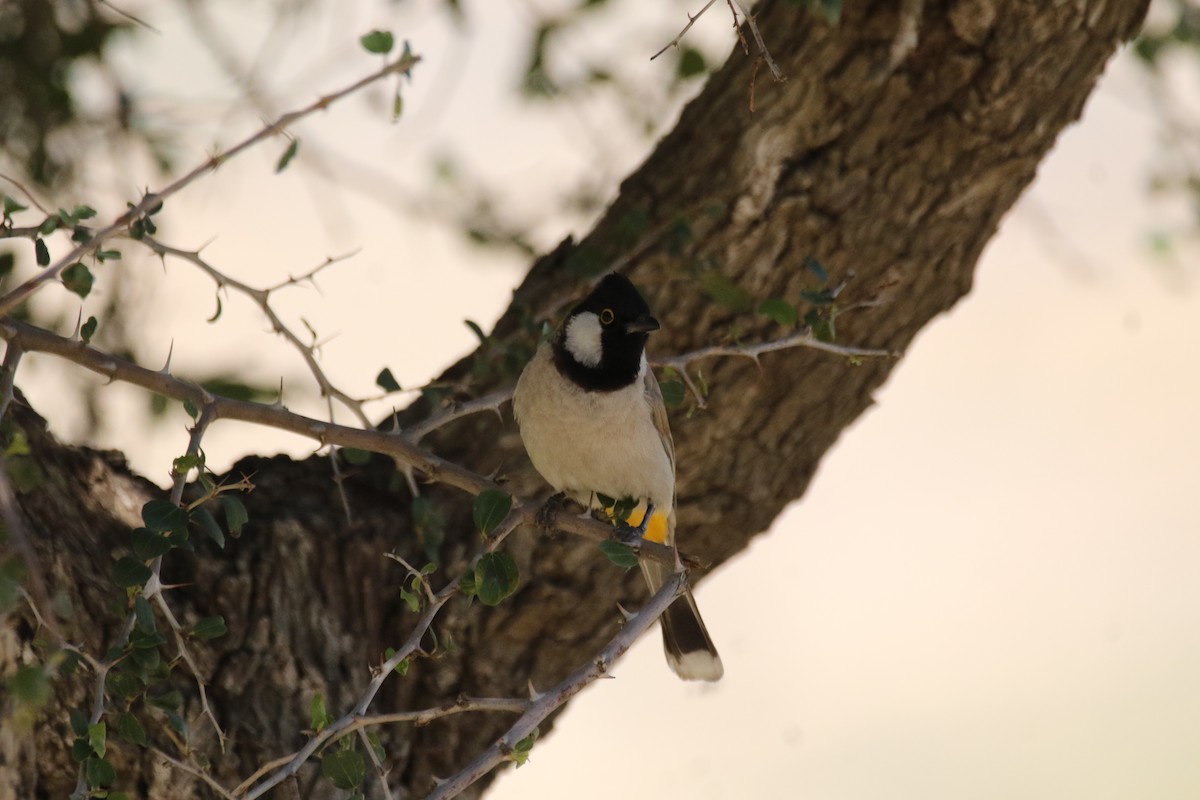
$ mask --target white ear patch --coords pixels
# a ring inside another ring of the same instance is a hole
[[[564,346],[568,353],[579,363],[587,367],[597,367],[602,359],[601,324],[597,315],[592,312],[581,312],[570,319],[566,327]]]

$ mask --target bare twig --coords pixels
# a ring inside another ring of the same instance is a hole
[[[740,9],[750,29],[758,48],[760,58],[765,61],[773,76],[777,82],[786,82],[786,77],[776,63],[767,48],[756,21],[756,16],[750,13],[743,0],[732,0]]]
[[[282,132],[289,126],[387,76],[408,71],[420,61],[420,56],[405,54],[397,60],[344,88],[319,98],[303,108],[283,115],[231,148],[210,157],[183,176],[156,192],[148,193],[106,227],[93,232],[89,240],[74,247],[57,261],[0,298],[0,315],[4,315],[22,303],[48,281],[55,280],[66,267],[99,248],[101,244],[124,231],[129,225],[160,205],[164,201],[207,173],[213,171],[225,162],[266,139]]]
[[[822,341],[806,330],[781,339],[753,345],[715,345],[673,357],[657,359],[651,362],[654,366],[676,369],[695,397],[700,408],[706,407],[704,397],[691,379],[687,369],[688,365],[701,359],[719,356],[746,357],[758,364],[760,356],[766,353],[799,347],[811,349],[852,358],[896,358],[901,355],[894,351],[846,346]]]
[[[457,419],[485,411],[491,411],[502,418],[500,408],[512,398],[512,388],[506,388],[472,400],[451,405],[448,409],[428,417],[408,427],[403,433],[408,440],[416,444],[433,431]]]
[[[250,298],[267,318],[274,331],[290,343],[301,355],[317,383],[322,395],[336,400],[349,410],[364,427],[370,427],[371,423],[363,408],[363,401],[355,398],[333,385],[324,372],[316,357],[317,346],[306,343],[285,324],[270,304],[271,295],[278,290],[313,279],[318,272],[353,255],[328,256],[322,264],[296,278],[292,278],[265,289],[252,287],[222,272],[202,257],[199,250],[191,251],[167,245],[146,234],[142,241],[156,253],[164,257],[169,255],[193,264],[210,277],[219,289],[229,287]]]
[[[650,60],[654,60],[672,47],[677,47],[678,44],[698,19],[717,1],[715,0],[709,0],[701,10],[694,15],[688,14],[688,22],[685,26],[675,38],[652,56]]]
[[[3,420],[15,396],[15,376],[24,352],[19,344],[9,343],[6,350],[2,366],[2,375],[0,375],[0,420]]]
[[[537,726],[555,710],[592,682],[607,675],[611,667],[686,588],[686,572],[675,572],[642,608],[632,616],[596,658],[578,668],[559,684],[530,702],[527,709],[512,727],[492,746],[458,773],[438,785],[428,800],[448,800],[458,795],[481,777],[510,757],[520,741],[531,735]]]
[[[192,764],[173,757],[155,746],[150,749],[160,759],[176,768],[201,780],[222,798],[226,800],[237,800],[236,796],[231,793],[206,771]]]
[[[37,198],[24,184],[8,175],[0,173],[0,179],[4,180],[17,187],[34,206],[44,214],[50,216],[52,212],[39,202]]]

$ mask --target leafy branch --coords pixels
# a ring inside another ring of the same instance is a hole
[[[394,74],[407,72],[421,60],[418,56],[405,51],[396,61],[388,63],[377,71],[339,90],[321,97],[301,109],[284,114],[232,147],[213,155],[181,177],[155,192],[147,192],[143,198],[105,227],[91,233],[85,241],[77,243],[68,253],[0,298],[0,315],[5,315],[24,302],[46,283],[59,277],[61,273],[87,255],[94,252],[106,241],[127,231],[131,225],[153,213],[167,199],[209,172],[216,170],[219,166],[262,141],[283,132],[290,126],[375,82]]]

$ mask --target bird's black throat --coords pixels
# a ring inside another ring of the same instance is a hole
[[[648,337],[646,333],[622,331],[614,328],[604,330],[601,336],[602,356],[598,365],[590,366],[580,363],[565,346],[565,331],[561,330],[552,343],[554,363],[560,372],[585,391],[612,392],[629,386],[639,379],[641,368],[641,360]]]

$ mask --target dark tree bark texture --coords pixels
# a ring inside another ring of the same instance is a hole
[[[748,111],[754,63],[737,49],[642,166],[622,184],[619,196],[589,236],[538,260],[494,331],[497,344],[476,357],[492,359],[506,342],[532,346],[528,320],[557,311],[584,291],[586,278],[622,258],[663,323],[651,355],[679,353],[724,340],[734,326],[745,343],[781,336],[778,325],[714,302],[702,287],[706,270],[734,282],[757,300],[778,296],[796,304],[813,281],[803,262],[811,255],[826,266],[835,282],[851,276],[840,303],[865,305],[838,318],[839,342],[904,351],[919,330],[969,291],[977,258],[1063,128],[1077,118],[1109,56],[1138,29],[1146,2],[925,0],[915,48],[893,69],[888,66],[901,2],[848,2],[836,29],[791,2],[763,1],[757,23],[789,81],[777,85],[764,67],[753,81],[756,111]],[[233,472],[251,474],[257,489],[245,499],[252,522],[224,551],[208,545],[166,559],[165,580],[185,584],[168,595],[181,619],[224,614],[230,634],[196,648],[218,717],[231,738],[222,757],[198,708],[195,686],[179,676],[194,744],[212,759],[214,776],[231,787],[263,763],[303,745],[311,696],[321,691],[335,716],[354,702],[386,647],[398,645],[415,619],[397,596],[404,570],[380,554],[393,550],[423,564],[405,489],[391,489],[387,464],[353,468],[345,482],[356,520],[346,523],[326,458],[248,458]],[[765,355],[760,370],[743,358],[703,362],[712,391],[706,412],[672,415],[679,465],[679,529],[682,548],[715,567],[743,548],[805,489],[825,451],[868,405],[896,362],[871,359],[860,365],[805,349]],[[454,600],[435,625],[443,653],[388,681],[373,711],[425,708],[459,695],[523,696],[527,682],[546,688],[598,649],[620,625],[615,603],[637,606],[645,595],[638,575],[613,568],[592,543],[521,529],[507,543],[521,568],[522,587],[496,609]],[[126,597],[108,579],[151,486],[126,473],[118,458],[58,444],[24,411],[20,416],[46,480],[20,498],[69,638],[101,657],[118,630]],[[85,670],[55,681],[56,694],[32,733],[15,729],[7,716],[0,731],[0,798],[65,797],[76,782],[67,709],[91,707],[92,680]],[[444,718],[425,727],[395,726],[383,732],[393,779],[418,798],[490,744],[512,719],[499,715]],[[522,497],[547,492],[529,466],[512,423],[477,414],[441,430],[427,442],[437,453],[484,473],[499,470]],[[110,751],[127,791],[140,797],[208,796],[199,783],[136,748],[115,744]],[[435,582],[460,573],[478,547],[466,495],[434,486],[423,487],[448,519]],[[42,636],[26,612],[0,631],[0,672],[39,658]],[[480,392],[514,378],[499,367],[471,386]],[[468,377],[473,359],[450,368],[447,378]],[[299,780],[302,790],[316,778],[311,766]],[[328,796],[325,782],[311,796]]]

